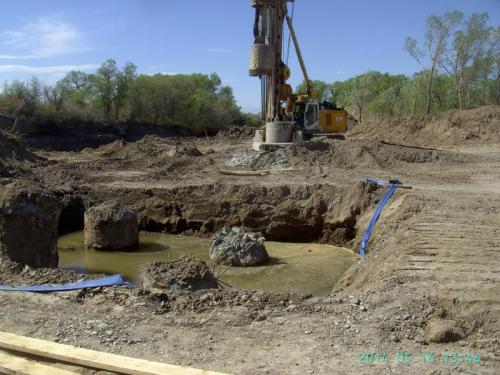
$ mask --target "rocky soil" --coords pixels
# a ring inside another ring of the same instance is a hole
[[[222,264],[230,266],[245,267],[258,265],[266,262],[270,259],[264,244],[265,239],[262,233],[250,233],[241,228],[235,227],[232,228],[226,227],[220,231],[216,232],[212,238],[209,249],[210,259],[217,264]]]
[[[168,262],[156,261],[146,265],[141,271],[140,280],[140,286],[144,289],[148,290],[159,289],[170,294],[175,293],[192,292],[207,289],[215,289],[219,287],[217,281],[205,262],[189,256],[185,256]]]
[[[141,229],[206,236],[228,224],[262,232],[267,239],[342,244],[356,251],[364,229],[385,189],[362,183],[363,177],[396,178],[413,189],[399,189],[381,214],[364,258],[348,270],[329,296],[308,296],[222,288],[183,293],[165,290],[118,287],[49,295],[0,292],[1,330],[122,354],[236,374],[369,374],[392,373],[423,374],[496,374],[500,365],[500,263],[500,141],[494,127],[500,113],[497,106],[424,118],[418,131],[391,124],[361,130],[362,124],[344,141],[322,139],[262,153],[250,151],[250,137],[244,132],[231,131],[214,138],[161,138],[154,135],[132,143],[125,140],[82,151],[35,151],[38,160],[24,172],[0,180],[3,186],[17,180],[42,182],[63,204],[60,230],[82,229],[84,208],[115,198],[138,212]],[[0,283],[11,285],[66,282],[88,277],[61,270],[34,269],[1,262]],[[472,126],[478,126],[479,137],[466,137]],[[439,130],[438,122],[449,130]]]

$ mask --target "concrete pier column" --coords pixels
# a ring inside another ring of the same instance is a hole
[[[115,202],[106,202],[100,205],[95,206],[86,211],[84,217],[84,238],[86,247],[101,250],[117,251],[122,250],[133,250],[138,247],[139,241],[138,218],[136,212],[121,206]]]
[[[62,206],[53,193],[41,186],[15,183],[2,188],[0,195],[0,256],[31,267],[43,267],[54,268],[58,266],[57,242],[59,218]]]

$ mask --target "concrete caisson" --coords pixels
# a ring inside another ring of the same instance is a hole
[[[56,268],[58,264],[57,242],[59,218],[62,206],[53,193],[42,186],[27,184],[14,183],[6,186],[0,194],[0,256],[24,265],[35,267]]]
[[[92,207],[85,212],[84,219],[84,239],[86,247],[98,250],[118,251],[121,250],[133,250],[138,247],[139,241],[138,218],[136,212],[121,206],[115,202],[105,202],[105,203]]]

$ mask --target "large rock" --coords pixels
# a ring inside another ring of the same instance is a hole
[[[442,319],[444,320],[432,320],[428,322],[427,326],[427,330],[426,341],[430,342],[439,343],[447,343],[459,341],[465,337],[465,334],[462,328],[458,326],[456,322],[449,320]]]
[[[132,250],[138,247],[139,241],[138,219],[136,213],[119,205],[115,202],[107,202],[93,207],[86,211],[84,217],[84,238],[86,247],[101,250],[119,251],[120,250]]]
[[[210,257],[215,263],[233,266],[254,266],[268,261],[269,257],[264,245],[265,240],[261,233],[249,233],[238,227],[229,228],[225,227],[214,235],[211,242],[209,252]]]
[[[35,185],[15,183],[3,188],[0,194],[0,255],[16,262],[33,267],[46,267],[53,268],[58,266],[57,242],[59,218],[62,206],[52,192],[41,186]]]
[[[185,256],[172,261],[155,261],[144,266],[140,274],[140,284],[143,289],[167,289],[172,292],[178,293],[217,288],[217,282],[205,262],[189,256]]]

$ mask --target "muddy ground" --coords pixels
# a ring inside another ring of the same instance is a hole
[[[118,140],[93,148],[84,148],[85,137],[79,138],[77,151],[55,151],[44,147],[24,149],[22,133],[1,142],[16,147],[15,154],[1,151],[0,180],[3,185],[20,180],[45,186],[56,194],[63,204],[60,232],[82,229],[84,208],[112,198],[138,211],[141,229],[206,236],[224,225],[239,225],[263,232],[268,240],[327,243],[345,246],[357,251],[365,227],[385,189],[362,183],[363,177],[396,178],[413,189],[399,189],[384,210],[370,242],[367,256],[350,268],[328,296],[309,296],[222,289],[175,295],[166,291],[116,288],[43,295],[0,292],[0,330],[137,357],[237,374],[377,374],[381,373],[436,374],[496,374],[500,365],[500,138],[500,108],[488,107],[472,111],[449,113],[419,122],[418,127],[409,131],[404,123],[381,126],[378,131],[372,124],[355,128],[345,141],[322,139],[262,153],[251,152],[248,131],[233,130],[212,138],[177,138],[148,135],[138,140]],[[48,283],[75,281],[83,277],[68,271],[30,269],[2,262],[1,284]],[[365,352],[378,353],[373,364]],[[472,120],[478,137],[469,136]],[[453,127],[451,138],[439,132]]]

